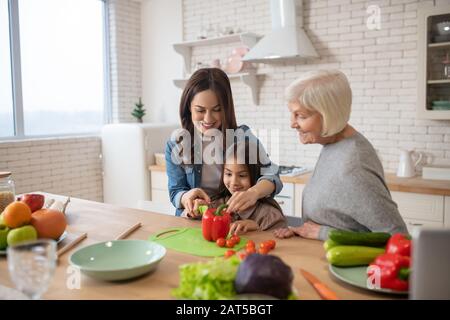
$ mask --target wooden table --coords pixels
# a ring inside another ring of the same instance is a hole
[[[178,268],[181,264],[207,260],[208,259],[177,252],[169,249],[166,256],[161,262],[155,272],[134,280],[118,282],[104,282],[81,275],[81,289],[69,289],[66,284],[70,275],[67,271],[69,266],[68,259],[71,253],[78,248],[94,243],[113,239],[123,231],[138,222],[143,223],[142,227],[130,235],[127,239],[147,239],[149,235],[169,227],[200,227],[200,221],[192,221],[178,217],[153,213],[146,211],[126,208],[74,198],[70,203],[66,212],[68,220],[68,237],[59,245],[63,245],[83,232],[88,232],[88,238],[73,249],[62,256],[54,277],[49,289],[43,298],[48,299],[173,299],[170,292],[174,288],[178,286],[179,280]],[[299,271],[300,267],[311,272],[330,287],[342,299],[378,299],[395,298],[390,296],[376,294],[347,285],[334,278],[329,272],[321,241],[302,239],[298,237],[277,241],[277,246],[273,253],[281,258],[292,267],[294,274],[294,284],[299,294],[299,299],[321,299],[308,282],[302,277]],[[0,283],[13,288],[9,275],[6,257],[0,257]],[[249,233],[245,236],[258,243],[268,239],[273,238],[270,232]],[[43,193],[48,196],[56,199],[60,196]]]

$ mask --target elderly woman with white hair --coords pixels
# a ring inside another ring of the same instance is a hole
[[[371,143],[360,133],[348,124],[351,110],[352,94],[348,80],[342,72],[335,70],[331,71],[315,71],[306,74],[289,85],[285,92],[291,117],[291,127],[297,131],[301,144],[321,144],[323,147],[313,173],[303,192],[302,207],[302,224],[297,227],[278,229],[273,233],[281,239],[298,235],[305,238],[326,240],[330,228],[354,231],[372,231],[394,233],[398,232],[407,233],[406,225],[400,215],[396,204],[392,199],[384,178],[383,167]]]

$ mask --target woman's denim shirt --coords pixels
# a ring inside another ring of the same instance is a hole
[[[194,188],[198,188],[201,184],[202,164],[193,164],[187,165],[175,163],[172,158],[172,152],[179,153],[179,149],[180,147],[172,137],[167,143],[165,151],[166,169],[168,180],[168,185],[170,200],[176,209],[175,216],[180,216],[183,210],[181,203],[181,199],[184,193]],[[283,186],[278,173],[278,166],[272,162],[267,157],[267,162],[263,167],[267,171],[257,180],[268,180],[275,184],[275,190],[271,196],[273,197],[281,191]],[[238,127],[240,129],[244,131],[246,136],[250,139],[255,139],[259,146],[263,148],[261,154],[263,153],[267,155],[262,145],[246,124]]]

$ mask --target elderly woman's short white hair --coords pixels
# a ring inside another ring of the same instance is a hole
[[[349,120],[351,111],[352,95],[351,89],[347,78],[344,73],[338,70],[319,70],[305,73],[299,78],[290,84],[285,91],[285,97],[288,102],[298,102],[304,107],[310,111],[316,111],[320,113],[323,119],[322,128],[322,137],[331,136],[343,130]]]

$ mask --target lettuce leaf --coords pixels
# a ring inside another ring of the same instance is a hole
[[[221,258],[216,258],[207,262],[200,262],[181,265],[179,268],[180,276],[180,283],[178,288],[172,290],[172,295],[177,298],[182,299],[205,300],[211,300],[228,299],[232,297],[236,294],[234,286],[234,281],[240,261],[237,257],[234,256],[227,259]]]

